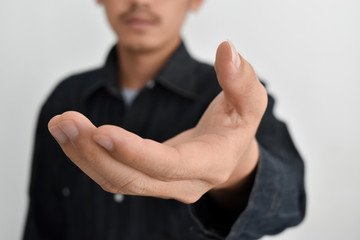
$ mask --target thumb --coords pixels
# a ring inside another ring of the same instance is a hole
[[[230,103],[237,110],[240,115],[254,114],[262,116],[265,110],[267,103],[267,95],[263,86],[257,78],[255,72],[250,64],[245,59],[241,57],[232,43],[228,41],[225,41],[220,44],[217,50],[215,64],[215,69],[219,83],[223,90],[226,101]]]

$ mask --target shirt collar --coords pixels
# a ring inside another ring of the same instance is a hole
[[[160,72],[155,79],[155,81],[161,84],[165,87],[174,92],[185,97],[192,98],[196,97],[196,77],[194,73],[197,63],[189,54],[183,42],[181,44],[168,61]]]
[[[196,78],[193,72],[196,70],[197,62],[191,57],[186,49],[185,44],[181,43],[174,53],[167,62],[159,73],[154,79],[156,83],[161,85],[171,91],[184,97],[191,98],[196,98]],[[111,95],[120,96],[120,87],[118,83],[118,62],[116,46],[113,46],[109,53],[104,65],[100,70],[101,74],[99,75],[100,79],[91,86],[88,86],[88,91],[85,92],[85,97],[90,97],[90,95],[103,86]]]

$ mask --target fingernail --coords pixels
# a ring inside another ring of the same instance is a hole
[[[60,144],[64,143],[67,139],[67,137],[64,133],[58,126],[53,126],[55,127],[50,127],[49,130],[52,135]]]
[[[113,143],[109,137],[102,135],[97,135],[99,136],[94,136],[94,141],[104,148],[108,150],[112,150],[113,148]]]
[[[239,68],[241,63],[240,57],[238,51],[237,52],[236,48],[232,42],[228,40],[228,42],[231,48],[232,54],[232,61],[236,68]]]
[[[71,121],[62,121],[59,126],[63,132],[71,142],[73,140],[78,136],[79,132],[77,128],[73,122]]]

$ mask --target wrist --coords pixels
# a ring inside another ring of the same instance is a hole
[[[239,160],[239,164],[235,168],[228,181],[214,188],[208,192],[211,197],[218,203],[224,207],[233,209],[236,208],[243,208],[245,207],[252,188],[255,177],[256,168],[259,158],[259,147],[255,138],[250,144],[248,149],[242,156]]]

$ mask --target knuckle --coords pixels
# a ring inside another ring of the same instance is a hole
[[[220,185],[228,181],[230,177],[230,173],[227,171],[223,171],[222,173],[214,174],[215,175],[211,176],[210,183],[215,186]]]
[[[67,111],[63,113],[60,116],[60,120],[62,121],[71,120],[80,116],[81,114],[75,111]]]
[[[125,192],[126,192],[130,194],[137,195],[144,195],[147,193],[147,189],[146,184],[143,182],[144,181],[138,178],[137,178],[129,180],[125,185],[124,183],[121,187],[121,189]]]
[[[155,172],[153,172],[152,177],[163,182],[171,182],[181,180],[184,178],[185,174],[184,169],[180,167],[181,166],[177,163],[180,161],[168,161],[167,160],[168,164],[164,164],[160,167],[157,168]]]
[[[99,184],[102,189],[107,192],[114,193],[114,194],[119,192],[117,188],[115,188],[112,184],[108,182],[103,182],[105,183]]]
[[[268,95],[266,90],[264,86],[261,83],[261,88],[262,94],[261,92],[262,97],[261,100],[262,111],[260,112],[261,114],[261,118],[262,116],[266,110],[268,103]]]
[[[92,148],[82,144],[79,144],[77,145],[78,153],[81,157],[82,161],[83,161],[89,164],[90,166],[95,168],[99,166],[99,162],[100,163],[104,160],[97,150],[94,148]]]
[[[162,170],[162,174],[159,174],[159,180],[166,182],[169,182],[174,181],[179,179],[179,174],[177,169],[171,166],[168,166]]]
[[[198,194],[190,194],[192,195],[180,196],[180,197],[175,200],[177,200],[183,203],[188,204],[192,204],[196,202],[200,199],[202,195]]]
[[[256,76],[255,70],[254,69],[252,65],[253,64],[251,64],[246,60],[243,58],[242,61],[244,63],[243,67],[244,65],[244,71],[248,74],[252,74],[250,75]]]
[[[103,126],[99,126],[96,131],[97,131],[97,134],[101,135],[101,134],[105,135],[110,134],[113,132],[113,127],[110,125],[101,125]]]
[[[145,184],[142,183],[142,181],[134,181],[132,185],[128,185],[132,187],[131,191],[138,195],[145,195],[146,191],[147,193],[147,189],[145,185]]]

